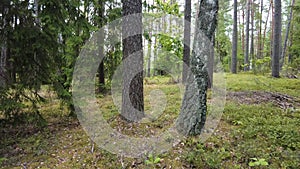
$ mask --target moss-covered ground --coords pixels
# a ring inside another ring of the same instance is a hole
[[[300,168],[300,90],[300,80],[283,78],[277,79],[265,76],[257,76],[250,74],[227,74],[226,78],[228,95],[222,118],[212,136],[204,142],[195,137],[191,137],[181,142],[169,151],[162,154],[148,154],[139,159],[123,157],[101,149],[92,141],[84,131],[77,119],[69,117],[67,112],[54,95],[45,92],[48,101],[40,105],[40,112],[47,122],[40,124],[34,115],[25,115],[25,119],[13,124],[1,121],[0,128],[0,168],[98,168],[102,169],[133,168],[228,168]],[[150,111],[150,92],[154,89],[159,89],[164,92],[167,101],[166,109],[159,118],[148,123],[134,124],[129,128],[119,116],[118,109],[114,104],[110,95],[99,96],[98,101],[104,117],[113,128],[121,128],[122,133],[131,136],[146,136],[161,132],[172,124],[180,112],[181,97],[178,86],[169,77],[156,77],[145,80],[145,109]]]

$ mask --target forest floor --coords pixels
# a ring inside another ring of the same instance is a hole
[[[161,154],[146,154],[141,158],[128,158],[113,154],[100,148],[90,139],[77,119],[69,117],[65,108],[61,106],[60,101],[50,92],[44,92],[49,101],[40,105],[40,112],[47,122],[36,122],[36,115],[27,115],[25,120],[21,120],[16,124],[11,124],[0,121],[0,168],[98,168],[102,169],[113,168],[176,168],[286,168],[300,168],[300,80],[283,78],[275,79],[270,77],[248,74],[240,74],[236,75],[226,74],[227,97],[222,117],[216,129],[211,136],[205,142],[201,142],[199,138],[193,137],[183,140],[168,151]],[[152,99],[148,97],[152,90],[159,89],[164,92],[167,100],[166,108],[162,115],[154,121],[150,123],[132,124],[128,125],[120,118],[117,107],[113,103],[112,97],[108,95],[98,97],[98,103],[103,113],[103,117],[108,121],[111,127],[131,137],[150,136],[160,133],[172,125],[180,110],[181,100],[180,90],[177,84],[173,84],[168,77],[157,77],[148,79],[145,83],[145,106],[146,112],[150,110]]]

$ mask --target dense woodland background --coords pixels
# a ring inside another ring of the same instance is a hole
[[[33,168],[39,167],[96,168],[162,168],[167,167],[186,168],[243,168],[267,166],[273,168],[299,168],[300,142],[299,118],[300,92],[299,73],[300,67],[300,0],[252,0],[216,1],[219,3],[217,28],[212,41],[215,47],[214,57],[209,58],[209,65],[220,62],[226,74],[229,99],[224,111],[224,115],[214,136],[204,143],[192,137],[176,146],[173,151],[160,155],[148,154],[142,159],[133,159],[116,156],[95,147],[94,143],[86,136],[77,121],[72,100],[72,77],[76,61],[85,42],[104,25],[122,17],[122,2],[109,0],[0,0],[0,47],[1,52],[0,69],[0,166],[10,168],[14,167]],[[196,28],[186,23],[182,34],[173,36],[172,30],[179,28],[165,20],[162,25],[150,23],[152,29],[163,29],[165,33],[155,34],[151,31],[145,29],[142,37],[144,54],[142,60],[144,71],[142,75],[145,96],[149,89],[159,86],[167,93],[170,104],[166,111],[169,119],[174,119],[180,109],[179,94],[175,84],[184,82],[187,76],[186,68],[182,66],[183,61],[189,65],[191,49],[182,42],[193,44],[192,36]],[[116,109],[109,98],[112,78],[123,57],[125,47],[121,34],[114,38],[108,31],[106,39],[120,38],[120,42],[113,46],[105,46],[102,51],[106,58],[99,66],[96,83],[98,96],[107,112],[104,116],[115,127],[121,124],[125,133],[129,135],[143,135],[142,130],[131,129],[118,118]],[[199,5],[202,1],[149,0],[141,2],[141,11],[159,19],[164,13],[181,17],[195,24],[200,9]],[[151,124],[147,132],[156,133],[173,122],[163,118],[156,123]],[[161,67],[177,67],[179,74],[178,78],[170,77]],[[177,58],[169,57],[163,50],[171,53]],[[148,98],[145,98],[145,111],[147,107]],[[212,70],[209,66],[210,77],[212,78]],[[213,80],[208,86],[213,87]]]

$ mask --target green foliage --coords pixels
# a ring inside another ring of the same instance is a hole
[[[7,158],[0,158],[0,166],[1,166],[3,162],[7,160]]]
[[[285,69],[291,71],[288,73],[298,74],[300,71],[299,62],[300,64],[300,30],[298,29],[300,25],[300,16],[299,18],[300,10],[300,3],[299,1],[295,1],[295,6],[292,7],[293,11],[293,19],[291,24],[290,37],[290,41],[291,45],[288,48],[288,56],[289,58],[287,66],[290,69]]]
[[[158,40],[159,44],[160,45],[155,47],[157,48],[160,48],[161,51],[158,56],[156,68],[159,71],[161,71],[160,75],[168,75],[166,74],[171,72],[165,72],[165,70],[173,70],[179,74],[182,66],[180,66],[182,59],[183,48],[183,44],[179,37],[170,37],[169,35],[165,34],[159,34],[155,35]],[[174,69],[174,65],[176,65],[176,69]]]
[[[58,168],[109,168],[131,167],[136,168],[161,168],[165,166],[169,168],[249,168],[252,164],[254,168],[298,168],[300,162],[299,155],[300,150],[299,111],[288,112],[276,107],[271,103],[248,104],[239,102],[243,97],[235,99],[229,97],[221,120],[213,134],[203,143],[199,137],[191,137],[182,141],[163,155],[149,154],[146,160],[142,159],[125,158],[121,159],[117,156],[99,148],[95,147],[91,154],[92,142],[83,129],[78,125],[78,121],[67,117],[66,110],[60,107],[58,98],[52,97],[52,101],[41,103],[40,112],[51,124],[43,130],[39,130],[32,125],[33,117],[29,117],[32,123],[19,123],[15,128],[0,122],[1,128],[5,131],[0,142],[0,154],[5,153],[7,159],[2,161],[2,167],[12,168],[17,167],[16,160],[22,164],[27,163],[29,168],[45,168],[57,165]],[[145,83],[145,109],[147,114],[150,107],[148,95],[153,89],[161,89],[166,95],[168,102],[165,112],[155,121],[148,124],[142,123],[137,126],[133,126],[128,130],[122,132],[131,137],[149,135],[154,131],[164,131],[173,123],[172,119],[176,119],[180,110],[181,98],[177,85],[169,83],[170,77],[156,76],[147,79],[149,83]],[[246,90],[261,90],[289,94],[295,97],[295,103],[300,96],[299,89],[299,80],[286,78],[276,79],[257,75],[241,73],[237,75],[228,74],[226,75],[229,92],[236,91],[242,92]],[[118,119],[118,110],[109,94],[98,98],[103,117],[107,120],[112,128],[127,128]],[[43,85],[43,92],[48,93],[45,89]],[[249,95],[244,97],[253,98]]]
[[[7,89],[1,88],[0,89],[0,104],[1,104],[0,108],[0,112],[6,119],[10,119],[16,116],[20,113],[22,107],[24,107],[24,105],[22,102],[18,101],[19,97],[18,95],[19,95],[17,91],[11,91]]]
[[[178,3],[172,3],[171,5],[171,0],[164,1],[162,0],[154,0],[156,1],[156,5],[153,6],[153,9],[156,9],[166,14],[174,15],[179,17],[183,15],[180,12]]]
[[[260,166],[268,166],[269,165],[267,161],[264,159],[251,158],[250,160],[253,160],[250,162],[249,163],[248,165],[251,167]]]
[[[40,126],[44,126],[45,121],[44,120],[40,115],[38,109],[38,104],[43,102],[46,100],[37,93],[21,85],[13,84],[15,85],[12,85],[8,88],[0,88],[0,105],[1,103],[0,111],[0,115],[3,115],[5,119],[12,122],[16,122],[24,120],[30,120],[26,117],[32,116],[30,117],[35,116],[36,123],[41,124]],[[26,119],[21,119],[24,117]],[[26,114],[27,112],[28,116]]]
[[[145,160],[145,164],[148,165],[154,165],[158,163],[160,163],[161,160],[162,159],[157,156],[152,155],[154,154],[149,154],[148,158],[149,159]]]
[[[230,14],[230,5],[229,1],[220,1],[219,3],[220,8],[218,12],[218,24],[215,36],[215,47],[217,54],[218,58],[227,72],[229,71],[229,67],[231,60],[231,38],[227,32],[231,32],[232,18]]]
[[[284,65],[282,69],[283,69],[283,72],[286,77],[298,77],[294,75],[298,75],[299,74],[300,66],[299,68],[300,62],[300,58],[295,59],[292,63],[291,63]]]
[[[237,75],[232,74],[228,74],[226,75],[227,83],[227,88],[228,90],[237,91],[268,91],[277,92],[290,95],[290,96],[299,97],[299,92],[300,94],[298,87],[300,84],[298,79],[290,79],[286,78],[274,79],[269,76],[255,75],[248,73],[241,73]],[[297,92],[294,91],[296,90]]]
[[[265,57],[262,59],[256,59],[254,62],[254,67],[255,67],[254,71],[255,75],[257,73],[262,73],[264,75],[269,72],[270,72],[271,58],[272,57]]]

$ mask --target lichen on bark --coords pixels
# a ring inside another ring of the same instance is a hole
[[[179,132],[184,135],[199,135],[205,124],[206,119],[207,107],[207,91],[209,78],[208,73],[208,58],[211,54],[211,50],[213,47],[213,43],[209,40],[212,40],[217,24],[218,0],[200,0],[200,8],[196,23],[196,30],[190,64],[190,68],[186,85],[185,93],[182,104],[181,111],[176,123],[176,127]]]

